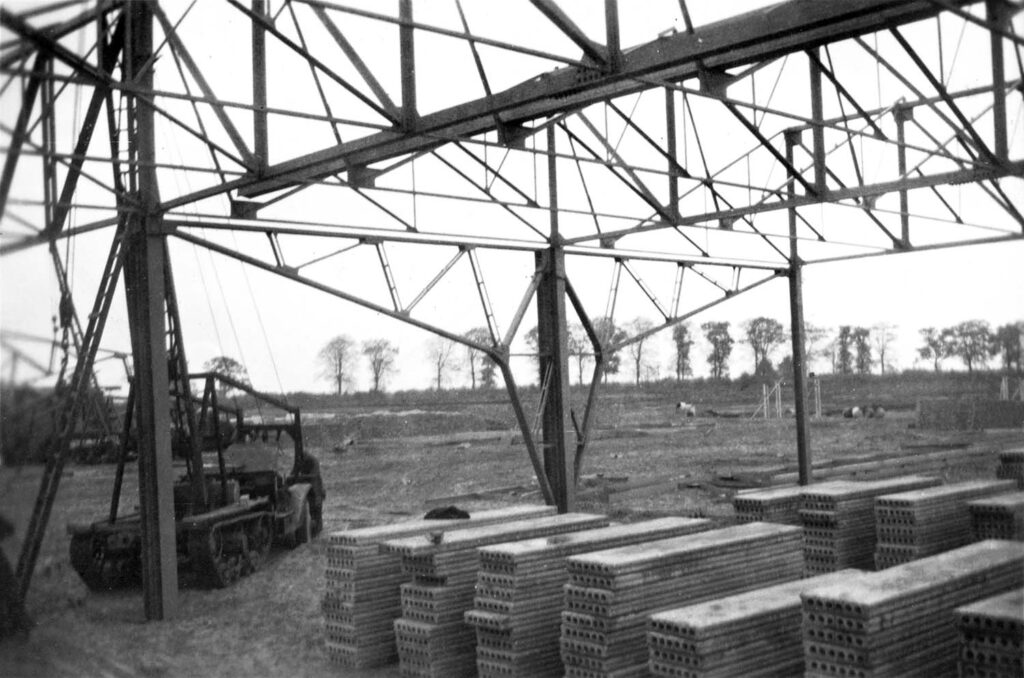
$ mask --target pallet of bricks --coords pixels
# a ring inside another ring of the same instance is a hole
[[[646,642],[647,619],[653,613],[799,578],[803,570],[800,527],[763,523],[748,523],[730,527],[571,557],[567,560],[568,582],[565,588],[565,607],[562,615],[561,654],[568,678],[615,677],[647,676],[648,656]]]
[[[972,529],[975,539],[1002,539],[1024,541],[1024,491],[1009,493],[972,501],[967,504],[971,515]]]
[[[560,515],[446,532],[441,539],[432,539],[430,535],[404,538],[387,542],[381,547],[383,551],[400,555],[407,582],[401,585],[401,617],[394,622],[395,636],[402,676],[430,678],[457,678],[476,675],[475,637],[473,628],[464,621],[464,614],[472,608],[478,561],[477,549],[490,545],[586,530],[608,526],[608,518],[599,515],[568,513]]]
[[[809,590],[802,594],[803,629],[806,678],[833,678],[840,675],[867,678],[891,676],[926,678],[957,675],[958,635],[955,619],[955,608],[1024,586],[1024,544],[999,540],[987,540],[877,572],[866,573],[847,581]]]
[[[652,520],[481,548],[474,608],[466,613],[465,621],[476,629],[477,666],[479,678],[562,676],[564,671],[559,654],[559,631],[561,620],[563,588],[567,580],[566,558],[574,555],[679,536],[709,529],[710,520],[673,517]]]
[[[1015,490],[1015,482],[1008,480],[982,480],[965,482],[877,497],[875,502],[876,538],[875,564],[877,569],[882,569],[965,545],[974,541],[968,501]]]
[[[329,660],[350,667],[371,667],[397,662],[393,623],[401,615],[400,586],[405,579],[401,571],[401,559],[398,555],[380,552],[380,544],[390,539],[441,532],[446,530],[555,514],[555,508],[546,506],[516,506],[475,512],[466,520],[415,520],[336,532],[329,534],[327,547],[326,588],[323,604],[325,619],[325,646]]]
[[[850,580],[863,572],[854,568],[779,584],[655,614],[650,617],[647,636],[650,674],[660,678],[714,678],[786,676],[802,675],[804,664],[801,624],[801,594],[808,589]]]
[[[1024,675],[1024,588],[1019,588],[955,609],[959,639],[958,671],[963,678],[1019,678]]]
[[[937,478],[918,476],[903,476],[882,480],[808,486],[802,496],[800,514],[803,527],[805,567],[808,575],[827,573],[846,568],[873,569],[875,545],[874,501],[877,496],[936,486],[942,482]]]
[[[1002,451],[999,455],[1000,462],[996,472],[998,478],[1014,480],[1017,484],[1017,489],[1024,490],[1024,447],[1019,447]]]

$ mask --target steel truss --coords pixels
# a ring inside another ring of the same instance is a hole
[[[708,23],[684,1],[669,4],[685,28],[622,46],[637,19],[611,0],[597,19],[550,0],[494,4],[453,1],[450,14],[402,0],[391,14],[317,0],[168,4],[101,0],[60,3],[20,13],[0,7],[0,92],[10,113],[0,117],[5,157],[0,182],[1,255],[48,246],[61,284],[67,285],[59,242],[110,231],[110,251],[86,328],[75,332],[77,359],[64,430],[72,429],[119,279],[124,276],[132,337],[146,538],[146,611],[152,619],[174,614],[173,526],[169,526],[170,447],[165,435],[168,404],[165,281],[170,279],[170,237],[455,341],[490,356],[501,373],[544,498],[571,511],[608,355],[778,277],[789,279],[801,483],[810,480],[810,446],[803,407],[802,267],[811,263],[1024,239],[1022,111],[1024,65],[1019,3],[1002,0],[793,0]],[[540,396],[539,427],[532,426],[513,373],[513,347],[532,308],[537,317]],[[592,347],[593,374],[586,402],[574,410],[569,389],[567,316],[580,322]],[[53,455],[17,572],[26,590],[67,445]],[[422,302],[427,297],[465,306],[450,290],[458,278],[472,291],[477,321],[445,319]],[[607,329],[623,320],[623,308],[657,313],[659,323],[625,338]],[[249,92],[224,74],[238,69],[238,49],[246,54]],[[596,271],[612,279],[605,297],[585,283]],[[349,267],[380,271],[377,281],[340,276]],[[467,327],[485,327],[488,341],[467,338]],[[959,63],[983,48],[982,68]],[[495,305],[495,289],[519,286]],[[232,69],[206,67],[231,58]],[[170,315],[179,349],[181,325]],[[527,272],[516,283],[510,265]],[[72,120],[72,135],[57,131]]]

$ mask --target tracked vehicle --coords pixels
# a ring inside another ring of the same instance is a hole
[[[317,535],[322,527],[323,486],[317,460],[303,450],[299,410],[221,374],[203,373],[172,380],[172,430],[174,455],[183,461],[184,473],[173,486],[178,566],[181,581],[207,587],[225,587],[260,567],[274,544],[296,547]],[[88,524],[69,524],[71,564],[92,591],[134,586],[141,582],[141,526],[140,513],[118,514],[124,467],[131,444],[131,416],[133,396],[130,391],[122,440],[122,446],[108,517]],[[284,412],[283,418],[273,421],[248,422],[240,409],[223,408],[218,402],[218,384],[244,392],[260,405],[269,405]],[[189,380],[204,379],[204,396],[198,401],[190,396]],[[283,436],[291,441],[292,457],[284,460],[278,445]]]

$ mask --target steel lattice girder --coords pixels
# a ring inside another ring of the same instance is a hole
[[[497,130],[496,115],[504,125],[513,126],[578,109],[591,103],[607,100],[651,88],[651,81],[679,82],[706,73],[746,65],[934,16],[943,9],[929,0],[844,0],[837,2],[786,2],[704,27],[699,35],[682,33],[637,46],[622,55],[619,70],[607,73],[596,67],[570,67],[547,73],[500,93],[418,118],[415,134],[387,131],[271,166],[260,180],[239,189],[241,195],[254,196],[376,162],[436,147],[453,140]],[[969,5],[977,0],[958,0],[957,5]]]

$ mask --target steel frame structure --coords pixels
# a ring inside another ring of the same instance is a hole
[[[370,11],[331,0],[228,0],[171,7],[147,0],[62,2],[19,13],[0,7],[0,92],[10,113],[0,123],[5,155],[0,182],[1,255],[48,246],[64,286],[59,241],[109,231],[110,249],[85,329],[76,334],[77,362],[61,430],[71,434],[119,281],[124,283],[133,351],[145,544],[146,613],[149,618],[172,616],[176,605],[168,416],[166,293],[169,239],[187,243],[455,341],[487,355],[499,368],[543,497],[564,512],[572,509],[607,358],[618,350],[778,277],[789,281],[800,482],[811,481],[805,405],[802,270],[808,264],[974,244],[1024,240],[1024,146],[1019,139],[1024,73],[1018,3],[1001,0],[792,0],[701,24],[698,3],[668,3],[685,27],[624,48],[637,16],[614,0],[596,18],[552,0],[480,5],[453,0],[449,15],[422,19],[412,0],[398,0],[393,13]],[[443,295],[457,273],[470,282],[489,341],[475,340],[420,302]],[[513,345],[533,307],[537,316],[540,404],[532,425],[512,369]],[[17,570],[26,592],[67,450],[66,441],[50,461]],[[569,387],[567,317],[577,317],[592,347],[593,375],[581,417],[573,409]],[[243,93],[212,64],[229,49],[195,31],[222,28],[224,43],[249,50]],[[655,327],[625,335],[610,332],[627,305],[657,312]],[[380,282],[339,278],[342,261],[378,269]],[[598,298],[587,283],[596,265],[612,276],[607,298]],[[982,68],[956,68],[962,46],[985,49]],[[495,281],[521,288],[504,310],[491,303]],[[498,257],[525,267],[525,279],[510,277]],[[436,274],[409,275],[409,268],[435,261]],[[393,265],[394,253],[412,250],[415,264]],[[73,120],[72,135],[60,135],[57,121]],[[447,72],[460,68],[473,77],[460,80]],[[537,47],[534,30],[553,46]]]

